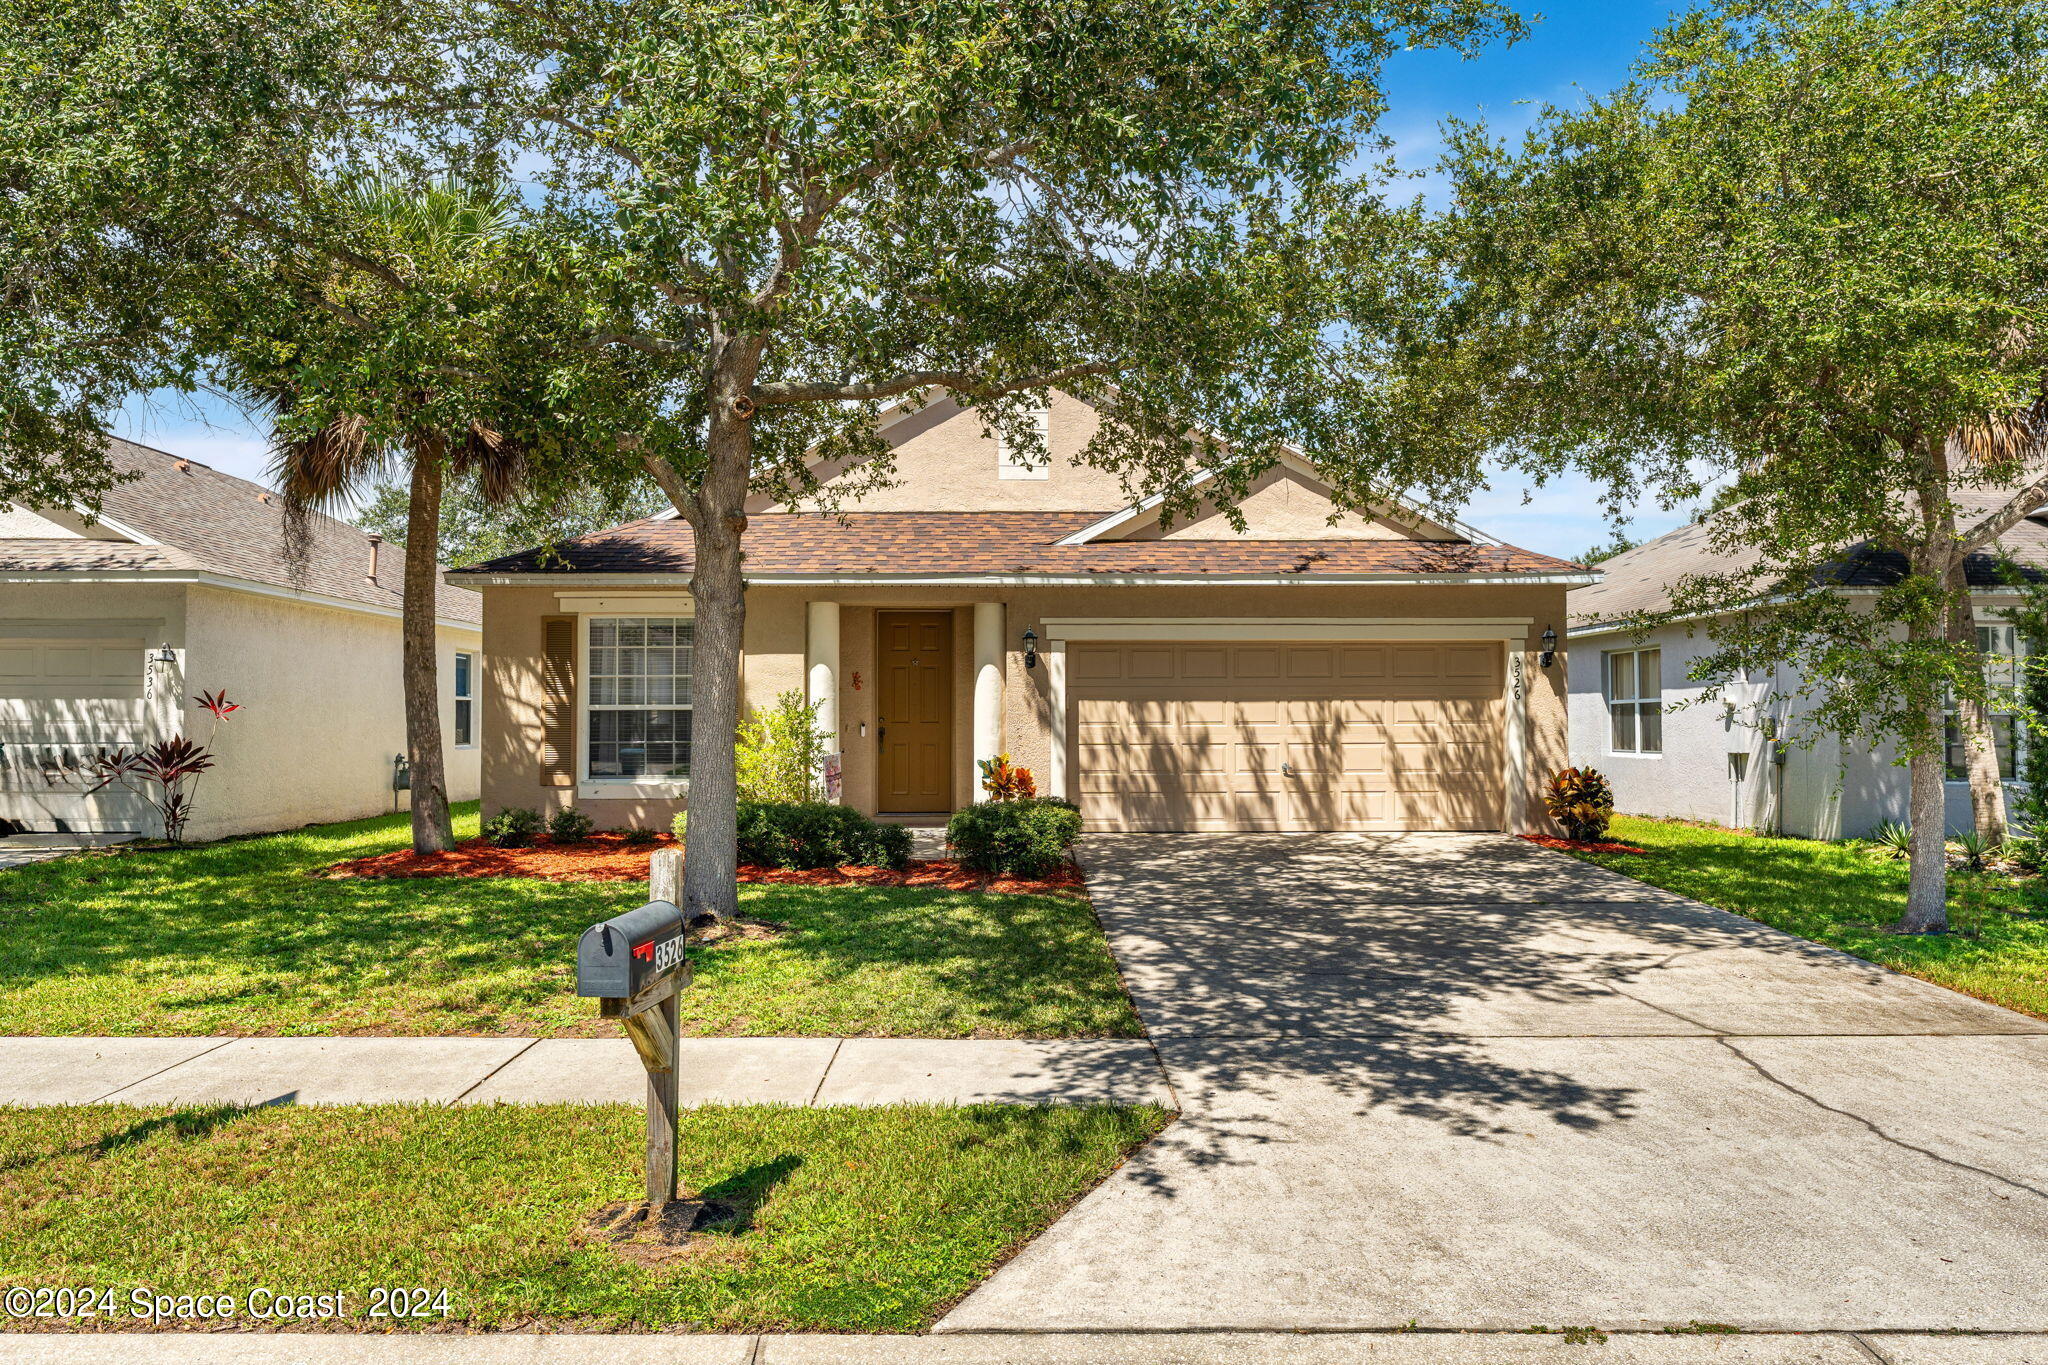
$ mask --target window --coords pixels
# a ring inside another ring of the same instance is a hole
[[[1001,480],[1047,480],[1050,472],[1049,447],[1049,408],[1042,403],[1026,414],[1026,420],[1031,424],[1039,439],[1039,450],[1029,451],[1013,444],[1010,439],[998,433],[998,475]]]
[[[1977,627],[1978,648],[1986,657],[1986,672],[1993,689],[1993,704],[1996,709],[2000,697],[2010,698],[2018,694],[2018,642],[2015,628],[2008,625]],[[2015,735],[2015,715],[2009,711],[1994,709],[1990,717],[1994,748],[2001,778],[2010,782],[2016,778]],[[1969,749],[1956,722],[1951,704],[1945,726],[1945,762],[1947,779],[1953,781],[1967,781]]]
[[[1603,667],[1610,720],[1609,751],[1616,753],[1661,753],[1661,649],[1653,648],[1632,651],[1610,652],[1603,655]]]
[[[589,778],[687,777],[690,762],[693,625],[687,618],[603,617],[589,619],[586,676]]]
[[[459,748],[474,745],[474,655],[466,652],[457,652],[454,657],[454,714],[453,743]]]

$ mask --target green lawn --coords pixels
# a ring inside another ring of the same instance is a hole
[[[246,1295],[257,1286],[315,1295],[344,1292],[347,1317],[364,1328],[443,1323],[438,1312],[411,1324],[366,1321],[372,1286],[446,1289],[451,1321],[498,1329],[541,1319],[556,1327],[608,1330],[683,1326],[718,1331],[913,1331],[926,1325],[1166,1123],[1160,1109],[975,1107],[710,1108],[684,1112],[677,1137],[687,1191],[734,1204],[737,1219],[705,1229],[680,1261],[650,1269],[577,1232],[586,1214],[638,1195],[641,1111],[620,1106],[385,1107],[177,1110],[100,1107],[9,1110],[0,1124],[0,1285],[115,1287],[124,1315],[136,1286],[166,1295],[230,1292],[249,1323]],[[127,1316],[60,1324],[136,1328]]]
[[[1904,909],[1906,864],[1876,859],[1863,844],[1760,837],[1723,829],[1617,815],[1609,837],[1648,849],[1647,855],[1574,853],[1583,859],[1889,967],[2027,1014],[2048,1018],[2048,888],[1996,874],[1951,873],[1951,934],[1904,937],[1887,931]]]
[[[317,1034],[613,1036],[618,1028],[573,994],[573,946],[581,929],[642,901],[645,887],[619,883],[564,884],[522,879],[329,880],[304,874],[334,862],[402,847],[408,826],[402,815],[176,850],[141,850],[77,856],[0,873],[0,1034],[79,1035]],[[1142,1032],[1090,907],[1081,899],[862,887],[743,886],[743,913],[790,927],[777,939],[738,939],[693,950],[697,987],[683,1001],[684,1029],[695,1036],[842,1035],[949,1037],[1139,1036]],[[458,835],[476,833],[475,807],[458,810]]]

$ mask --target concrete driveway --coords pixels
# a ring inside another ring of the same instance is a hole
[[[1096,836],[1083,848],[1097,907],[1183,1107],[1184,1118],[951,1313],[939,1330],[1521,1328],[1539,1324],[1639,1330],[1706,1322],[1784,1331],[2048,1331],[2048,1025],[1874,966],[1517,840],[1491,836]]]

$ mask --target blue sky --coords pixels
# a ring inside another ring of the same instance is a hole
[[[1471,62],[1437,51],[1397,56],[1386,75],[1391,110],[1385,126],[1403,168],[1426,171],[1440,151],[1439,122],[1446,115],[1481,118],[1504,132],[1519,135],[1541,103],[1570,103],[1584,91],[1601,92],[1624,81],[1644,39],[1662,25],[1673,10],[1668,0],[1650,4],[1580,0],[1550,7],[1532,22],[1531,36],[1512,47],[1490,49]],[[1534,550],[1571,556],[1610,539],[1610,526],[1599,511],[1597,491],[1576,477],[1532,489],[1522,477],[1500,474],[1462,510],[1465,520],[1502,539]],[[124,413],[119,434],[254,479],[262,479],[266,458],[262,428],[223,402],[170,395],[152,403],[134,402]],[[1650,496],[1628,509],[1630,535],[1640,540],[1670,529],[1684,521],[1682,513],[1662,511]],[[1439,186],[1426,176],[1413,187],[1433,197]]]

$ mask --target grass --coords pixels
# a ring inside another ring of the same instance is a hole
[[[736,1204],[739,1218],[698,1235],[681,1261],[648,1269],[577,1233],[582,1218],[608,1203],[638,1196],[641,1111],[617,1106],[140,1109],[104,1107],[9,1110],[0,1126],[0,1285],[114,1287],[122,1316],[48,1324],[135,1328],[128,1297],[139,1286],[163,1295],[232,1293],[248,1322],[250,1289],[344,1295],[343,1312],[359,1328],[441,1325],[438,1312],[411,1323],[372,1322],[364,1317],[372,1286],[448,1290],[449,1321],[496,1329],[536,1322],[591,1330],[910,1331],[924,1327],[1166,1123],[1159,1109],[985,1107],[711,1108],[684,1111],[677,1136],[686,1191]]]
[[[2048,890],[1995,873],[1950,872],[1951,934],[1929,936],[1892,934],[1888,929],[1905,909],[1906,863],[1875,858],[1867,844],[1755,836],[1727,829],[1617,815],[1608,837],[1648,849],[1647,855],[1574,852],[1574,856],[1905,973],[2034,1016],[2048,1018]]]
[[[396,816],[179,849],[123,850],[77,856],[0,873],[0,1035],[323,1034],[613,1036],[618,1028],[573,994],[573,946],[582,928],[644,901],[644,886],[510,879],[328,880],[304,875],[322,866],[403,846],[407,818]],[[683,1028],[694,1036],[842,1035],[948,1037],[1139,1036],[1142,1032],[1090,907],[1078,898],[979,894],[925,888],[743,886],[742,913],[790,927],[776,939],[737,939],[693,950],[697,986],[683,1000]],[[476,833],[476,808],[458,809],[457,834]]]

